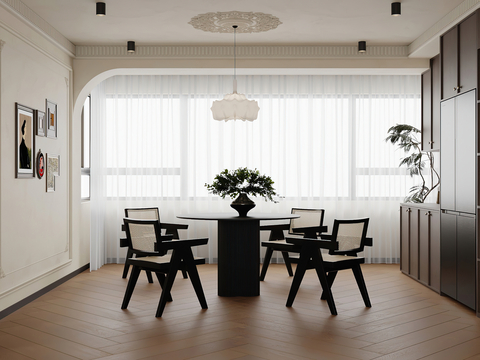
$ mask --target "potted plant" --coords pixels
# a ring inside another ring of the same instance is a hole
[[[420,130],[412,126],[405,124],[397,124],[388,130],[389,135],[384,141],[395,144],[407,154],[410,154],[401,160],[399,166],[406,165],[409,171],[410,176],[419,175],[422,181],[422,184],[411,187],[409,195],[405,197],[405,202],[423,203],[427,197],[440,183],[440,178],[438,173],[434,168],[434,158],[432,152],[425,152],[421,150],[421,144],[415,135],[420,133]],[[431,187],[426,186],[426,180],[423,173],[428,162]]]
[[[212,184],[205,184],[209,192],[224,198],[228,196],[236,199],[231,203],[231,207],[235,209],[239,212],[239,216],[244,216],[256,205],[247,195],[264,197],[265,201],[269,200],[277,203],[272,197],[278,195],[273,187],[274,182],[269,176],[261,175],[257,169],[252,170],[245,167],[230,171],[227,169],[216,175]]]

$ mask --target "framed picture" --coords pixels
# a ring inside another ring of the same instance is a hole
[[[36,135],[39,136],[46,136],[45,120],[46,120],[45,116],[45,112],[38,110],[35,111],[36,127]]]
[[[47,124],[46,128],[47,132],[47,137],[52,138],[57,138],[57,127],[58,123],[57,118],[57,104],[47,99],[46,102],[46,110]]]
[[[46,184],[46,191],[49,192],[54,192],[55,190],[55,178],[56,176],[60,176],[60,155],[50,154],[46,154],[47,161],[46,162],[46,177],[47,175]]]
[[[35,159],[33,158],[34,154],[35,144],[34,127],[35,123],[34,110],[26,106],[16,103],[15,104],[15,125],[16,133],[15,140],[16,156],[15,160],[16,172],[16,178],[31,178],[35,177],[34,168]]]
[[[36,170],[37,176],[40,180],[44,175],[45,167],[45,161],[43,153],[42,154],[41,149],[39,149],[36,159]]]

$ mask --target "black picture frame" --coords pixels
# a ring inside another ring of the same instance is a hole
[[[35,110],[29,107],[16,103],[15,104],[15,178],[35,178],[35,173]]]

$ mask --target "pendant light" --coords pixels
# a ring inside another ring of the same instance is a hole
[[[214,101],[211,108],[214,120],[224,121],[233,120],[252,121],[257,119],[259,108],[257,101],[253,100],[248,100],[244,94],[238,94],[237,91],[236,68],[236,33],[237,25],[233,25],[234,33],[234,69],[233,94],[226,94],[223,100],[219,101],[218,100]]]

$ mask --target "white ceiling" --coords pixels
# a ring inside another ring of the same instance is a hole
[[[282,23],[277,29],[262,33],[241,34],[237,35],[237,44],[301,45],[354,45],[360,40],[366,40],[368,45],[408,45],[457,7],[465,0],[402,0],[402,16],[393,18],[390,14],[391,0],[236,0],[104,0],[107,5],[107,16],[101,17],[95,16],[95,0],[21,0],[33,11],[61,33],[75,45],[120,45],[131,39],[138,45],[188,45],[231,44],[233,35],[209,33],[194,29],[188,22],[194,16],[208,12],[227,11],[264,12],[278,17]]]

